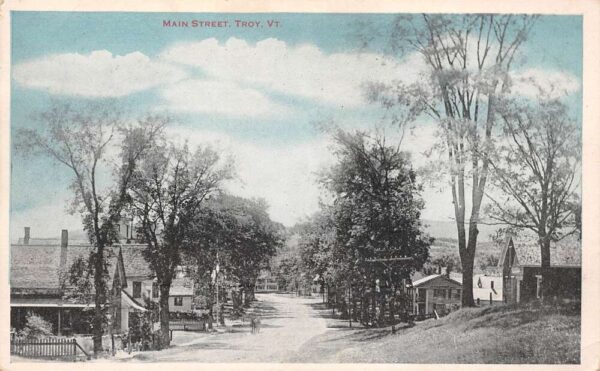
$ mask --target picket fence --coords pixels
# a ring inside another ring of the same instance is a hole
[[[77,356],[77,348],[88,360],[90,357],[77,342],[75,339],[58,339],[48,338],[46,339],[38,339],[34,340],[20,339],[11,339],[10,348],[11,355],[34,358],[63,358],[68,357],[75,360]]]

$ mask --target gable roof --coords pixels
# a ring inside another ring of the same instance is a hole
[[[413,283],[427,276],[426,274],[420,271],[416,271],[411,274],[410,278]]]
[[[120,246],[123,257],[124,268],[127,277],[150,277],[155,276],[148,262],[143,255],[143,252],[147,246],[143,244],[123,244],[118,246]]]
[[[173,279],[169,295],[172,296],[193,296],[193,281],[189,279],[183,278]]]
[[[413,287],[424,286],[435,286],[435,283],[440,283],[449,284],[457,286],[462,286],[462,284],[444,275],[434,274],[436,275],[431,275],[420,279],[414,282],[413,283]]]
[[[65,250],[66,254],[63,267],[61,268],[61,245],[24,245],[12,244],[10,252],[10,284],[12,289],[37,289],[56,290],[60,289],[60,274],[61,270],[68,270],[79,257],[87,259],[94,248],[89,245],[69,245]],[[105,252],[108,259],[109,285],[113,277],[112,273],[116,265],[116,256],[114,248],[105,248]]]
[[[514,239],[510,236],[502,250],[498,264],[498,267],[502,267],[510,249],[514,248],[516,260],[515,265],[524,266],[532,266],[537,267],[541,266],[541,256],[540,247],[536,239],[530,238]],[[559,240],[551,242],[550,249],[550,265],[564,267],[581,267],[581,242],[576,236],[572,235]]]

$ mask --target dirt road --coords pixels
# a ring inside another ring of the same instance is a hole
[[[235,322],[231,323],[227,332],[210,334],[174,331],[173,347],[164,351],[141,352],[128,360],[135,362],[160,361],[227,362],[285,362],[297,358],[299,349],[312,338],[322,334],[327,331],[326,321],[312,307],[320,302],[320,298],[306,298],[275,294],[259,294],[250,312],[259,315],[262,323],[260,333],[251,335],[248,323]]]

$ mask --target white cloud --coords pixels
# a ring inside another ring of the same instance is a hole
[[[115,55],[105,50],[96,50],[87,55],[71,53],[51,55],[17,64],[13,68],[13,78],[20,84],[26,87],[45,90],[55,94],[74,95],[97,98],[106,97],[120,97],[160,85],[177,81],[183,78],[185,74],[181,69],[163,62],[153,60],[140,52],[134,52],[123,56]]]
[[[65,229],[69,230],[70,237],[81,239],[84,235],[80,214],[70,215],[67,211],[67,206],[71,203],[66,189],[65,194],[57,197],[49,202],[26,210],[15,212],[11,212],[10,221],[10,238],[11,242],[16,242],[18,238],[23,236],[23,227],[31,227],[31,238],[47,238],[60,237],[61,230]]]
[[[276,104],[259,91],[241,87],[234,83],[226,81],[200,80],[187,80],[172,85],[164,89],[162,93],[170,109],[180,111],[220,114],[231,117],[251,117],[268,116],[284,112],[286,108]]]
[[[209,145],[225,153],[231,154],[236,163],[237,179],[227,183],[226,188],[233,194],[245,197],[261,197],[267,200],[270,206],[270,214],[273,219],[287,225],[291,225],[317,211],[320,192],[316,180],[316,172],[334,160],[327,147],[329,143],[323,139],[286,146],[264,146],[239,140],[222,133],[181,128],[168,128],[169,136],[188,140],[191,145]]]
[[[547,98],[560,98],[577,92],[580,88],[579,80],[573,75],[566,72],[554,70],[547,70],[535,68],[531,68],[514,74],[512,80],[511,94],[533,99],[543,96]]]
[[[394,59],[376,54],[338,53],[328,54],[312,44],[289,46],[285,42],[271,38],[263,40],[251,45],[245,41],[232,37],[222,44],[213,38],[191,43],[180,43],[163,52],[160,57],[165,60],[190,66],[200,67],[207,76],[214,79],[253,84],[280,93],[314,100],[331,105],[356,107],[364,104],[362,84],[368,81],[387,81],[395,79],[411,82],[416,81],[423,65],[419,55],[412,55],[400,64]]]

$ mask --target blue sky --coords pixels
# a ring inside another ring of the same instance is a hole
[[[199,145],[213,144],[232,154],[238,163],[239,178],[228,187],[239,195],[264,197],[269,202],[273,219],[292,225],[318,208],[319,191],[312,173],[331,162],[326,139],[314,126],[315,121],[330,120],[348,128],[367,128],[381,122],[381,110],[361,100],[355,81],[363,79],[410,78],[414,59],[409,56],[385,56],[386,40],[382,37],[373,41],[370,49],[358,54],[356,32],[362,23],[373,23],[385,31],[394,14],[251,14],[12,12],[12,48],[11,129],[37,125],[31,116],[47,107],[52,98],[82,100],[115,99],[133,111],[164,110],[175,114],[176,123],[168,133]],[[18,236],[26,224],[32,227],[34,235],[56,234],[60,228],[74,229],[80,226],[79,217],[66,215],[65,207],[69,194],[67,188],[71,176],[68,170],[44,158],[24,159],[13,156],[11,186],[11,233]],[[542,16],[526,44],[517,71],[535,71],[534,76],[553,76],[569,88],[567,100],[577,116],[581,109],[582,42],[581,16]],[[448,194],[427,190],[424,194],[426,205],[425,218],[447,220],[453,214]],[[193,20],[228,21],[231,27],[217,28],[164,28],[163,20],[189,21]],[[405,141],[407,149],[416,153],[431,141],[432,129],[424,125]],[[233,24],[235,20],[259,21],[262,27],[241,29]],[[280,27],[267,27],[268,20],[278,20]],[[391,68],[398,62],[403,68]]]

